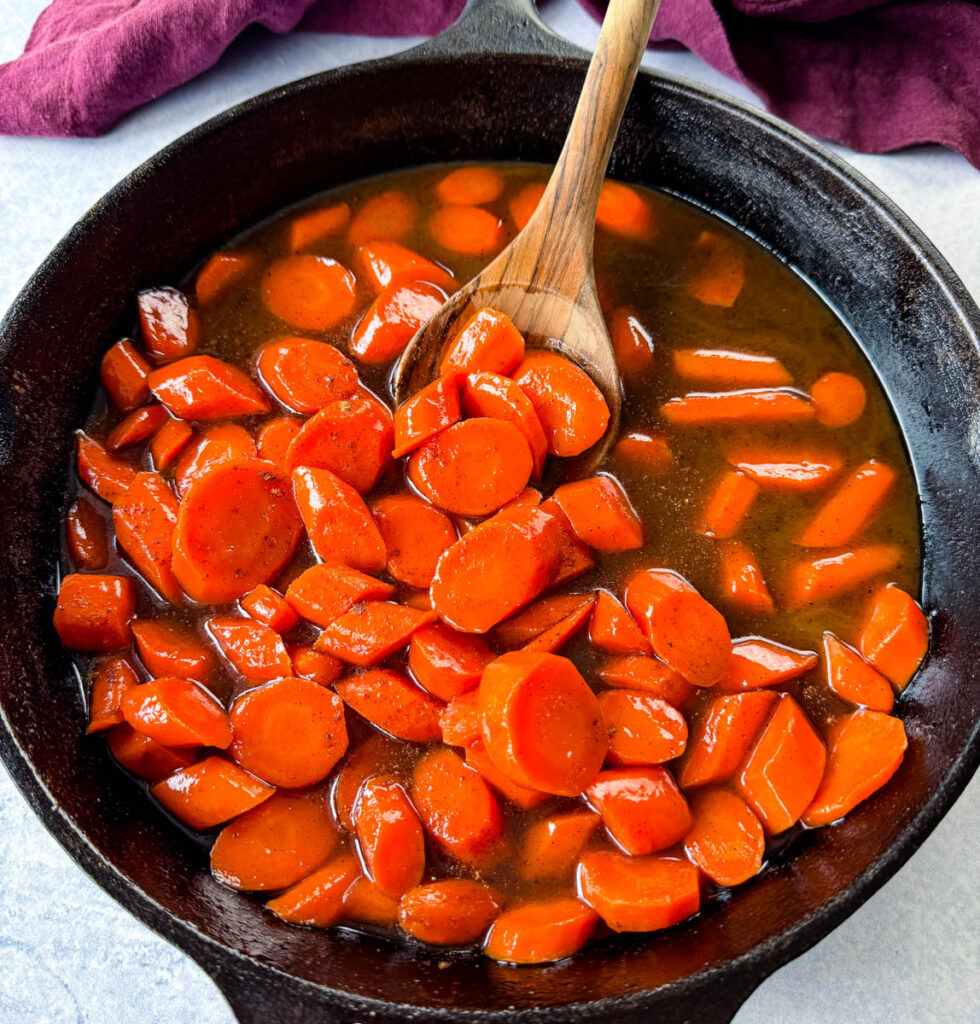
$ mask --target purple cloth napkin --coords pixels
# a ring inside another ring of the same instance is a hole
[[[955,148],[980,167],[980,9],[973,0],[664,0],[652,37],[654,45],[683,45],[725,74],[751,88],[773,112],[811,133],[872,153],[932,141]],[[105,132],[126,112],[151,100],[213,65],[232,40],[249,24],[259,24],[274,32],[301,30],[379,35],[430,35],[449,25],[461,11],[464,0],[54,0],[37,20],[22,57],[0,67],[0,133],[85,137]],[[579,0],[598,17],[606,5],[599,0]]]

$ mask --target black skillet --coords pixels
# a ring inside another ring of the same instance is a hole
[[[32,278],[3,323],[0,344],[0,597],[0,754],[36,813],[78,863],[126,908],[195,958],[221,987],[241,1021],[576,1021],[727,1022],[758,983],[844,920],[906,861],[957,797],[977,766],[980,644],[980,408],[980,313],[943,259],[902,213],[853,171],[788,127],[714,93],[672,78],[641,72],[612,158],[611,174],[669,190],[729,219],[795,267],[823,293],[860,340],[890,395],[908,445],[920,489],[925,563],[924,602],[932,614],[933,644],[926,664],[900,706],[912,742],[906,760],[889,786],[837,826],[805,835],[786,860],[695,920],[662,935],[613,938],[553,967],[515,970],[472,956],[448,956],[340,931],[322,933],[278,924],[255,903],[212,882],[200,849],[172,827],[112,765],[101,742],[85,739],[81,691],[51,626],[60,522],[65,509],[73,433],[90,407],[100,355],[134,319],[133,293],[175,279],[229,236],[287,204],[328,187],[391,169],[454,159],[554,161],[585,74],[585,55],[544,28],[529,0],[471,0],[462,19],[441,37],[409,53],[308,78],[245,102],[178,140],[131,174],[77,224]]]

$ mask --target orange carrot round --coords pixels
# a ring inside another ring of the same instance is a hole
[[[524,832],[518,871],[523,878],[533,881],[566,877],[570,875],[581,852],[600,823],[600,817],[590,810],[576,810],[548,816],[533,823]]]
[[[511,423],[521,432],[527,442],[533,461],[533,476],[539,477],[543,469],[547,451],[547,440],[533,405],[518,385],[500,374],[485,371],[468,374],[461,382],[461,404],[463,413],[470,417],[487,417]]]
[[[348,676],[338,681],[335,688],[345,703],[373,725],[399,739],[420,743],[430,742],[440,737],[439,716],[441,705],[418,687],[405,675],[392,669],[379,668]]]
[[[223,823],[254,808],[271,797],[276,791],[253,777],[236,765],[218,756],[210,756],[194,764],[180,768],[151,788],[151,793],[167,810],[192,828],[202,831]],[[159,746],[158,751],[166,749]]]
[[[133,410],[145,403],[149,397],[149,389],[146,381],[152,367],[129,339],[122,339],[107,351],[100,364],[100,376],[110,400],[115,407],[121,411],[126,412]]]
[[[194,436],[194,429],[182,419],[170,418],[159,428],[149,444],[150,461],[154,470],[161,472],[170,466],[181,453]]]
[[[288,471],[287,452],[292,441],[301,428],[302,424],[299,420],[286,416],[266,420],[258,432],[256,440],[259,458],[273,463],[281,469]]]
[[[156,473],[139,473],[113,509],[113,521],[117,543],[144,578],[158,593],[173,605],[182,605],[185,601],[172,569],[172,542],[179,511],[179,503],[167,483]]]
[[[759,485],[749,477],[737,471],[727,470],[718,480],[700,520],[698,528],[704,535],[718,539],[732,538],[740,529],[744,520],[760,491]]]
[[[343,564],[326,562],[312,566],[299,575],[289,586],[286,593],[286,599],[293,608],[306,619],[322,627],[326,627],[361,601],[387,599],[392,595],[394,587]]]
[[[210,257],[197,273],[194,290],[198,305],[206,305],[212,303],[229,289],[233,283],[249,272],[256,260],[255,253],[245,252],[217,252]]]
[[[337,400],[347,398],[354,394],[357,383],[357,373],[352,363],[332,345],[302,337],[283,337],[270,342],[260,350],[256,365],[263,382],[283,404],[298,412],[311,414]]]
[[[755,876],[760,870],[765,850],[765,835],[759,819],[739,797],[725,790],[701,791],[692,798],[693,825],[685,838],[684,847],[689,858],[709,877],[720,885],[735,886]]]
[[[349,236],[351,243],[355,246],[361,246],[377,240],[401,240],[411,229],[417,216],[417,202],[398,189],[390,189],[376,195],[367,200],[354,217],[350,225]]]
[[[394,412],[394,449],[391,456],[399,458],[433,438],[442,431],[459,421],[461,417],[459,390],[455,375],[440,377],[421,389]]]
[[[175,676],[206,684],[211,676],[215,666],[213,655],[194,631],[185,624],[157,618],[152,620],[137,619],[132,622],[131,629],[140,659],[152,677]]]
[[[824,636],[824,659],[828,689],[843,699],[873,710],[887,713],[891,711],[894,703],[894,692],[888,679],[855,651],[843,643],[829,631]]]
[[[507,376],[519,365],[525,354],[524,338],[507,315],[495,310],[485,308],[477,311],[465,322],[444,353],[440,366],[440,373],[445,374],[457,372],[469,374],[487,372]]]
[[[383,893],[397,900],[422,880],[426,861],[424,834],[417,814],[401,784],[393,779],[380,777],[367,780],[362,786],[354,807],[355,832],[369,877]]]
[[[569,957],[583,947],[593,933],[599,918],[587,905],[572,897],[558,897],[549,899],[519,903],[500,914],[494,922],[484,946],[484,951],[489,958],[506,963],[533,964],[548,963]]]
[[[643,543],[643,533],[640,521],[621,485],[613,477],[601,475],[560,485],[554,492],[553,499],[563,511],[577,537],[592,548],[605,552],[625,551],[641,547]]]
[[[648,202],[629,186],[616,181],[606,180],[602,183],[596,214],[596,222],[597,226],[616,234],[635,240],[642,241],[648,240],[655,234],[656,224],[653,212]]]
[[[155,782],[193,764],[197,756],[197,751],[190,749],[172,749],[157,743],[145,735],[134,730],[125,722],[110,729],[106,734],[107,745],[115,760],[126,770],[138,778],[150,782]],[[264,787],[271,794],[271,788]]]
[[[433,623],[422,627],[413,634],[409,654],[409,668],[420,685],[439,699],[448,701],[476,687],[486,666],[492,661],[494,656],[486,643],[481,637],[456,631],[442,623]]]
[[[722,593],[733,606],[752,614],[771,615],[775,609],[773,600],[753,552],[742,541],[728,540],[718,544]]]
[[[222,419],[270,411],[268,401],[253,381],[239,369],[210,355],[196,355],[179,360],[151,373],[147,379],[150,390],[172,415],[184,419]]]
[[[227,715],[214,698],[195,682],[175,677],[163,677],[138,686],[127,692],[122,701],[122,710],[129,725],[165,746],[174,747],[208,746],[220,748],[228,747],[232,739],[231,726]]]
[[[401,747],[397,741],[383,734],[372,730],[368,736],[357,746],[347,751],[332,782],[330,791],[333,810],[340,825],[349,832],[355,831],[354,809],[357,798],[362,786],[367,780],[379,775],[387,774],[393,759],[397,757]]]
[[[443,248],[471,256],[486,255],[500,248],[504,240],[503,222],[496,215],[477,206],[467,205],[446,205],[435,210],[429,219],[429,231],[436,243]]]
[[[62,643],[71,650],[92,653],[108,652],[127,647],[130,639],[129,624],[135,612],[136,596],[132,578],[112,575],[69,574],[62,579],[53,619],[54,626]]]
[[[380,292],[357,325],[352,335],[350,350],[361,362],[370,366],[379,366],[390,362],[403,352],[414,335],[438,310],[446,300],[446,294],[438,287],[423,281],[392,284]]]
[[[76,434],[76,459],[78,476],[86,484],[103,500],[112,504],[120,499],[137,474],[138,468],[132,461],[109,454],[101,444],[80,431]]]
[[[262,296],[266,306],[273,315],[293,327],[305,330],[325,330],[341,322],[353,313],[356,304],[355,277],[345,266],[330,258],[305,254],[284,257],[271,264],[262,277]]]
[[[484,934],[499,912],[500,906],[493,892],[484,884],[464,878],[446,878],[413,888],[402,896],[398,910],[398,922],[402,930],[419,940],[433,945],[446,946],[466,946],[476,941]]]
[[[315,644],[315,649],[327,652],[349,663],[361,666],[373,665],[408,646],[412,635],[416,629],[435,618],[432,612],[391,602],[369,601],[355,606],[327,626],[321,633]]]
[[[685,286],[687,292],[702,303],[713,306],[732,307],[742,290],[745,279],[744,262],[736,241],[715,231],[702,231],[695,242],[692,255],[692,273]]]
[[[695,393],[673,398],[660,408],[661,415],[669,422],[676,425],[705,427],[741,424],[751,425],[805,422],[815,417],[815,409],[807,397],[791,388],[778,389],[750,389],[727,392]]]
[[[340,233],[347,225],[350,219],[350,209],[347,203],[343,202],[328,206],[305,211],[292,219],[287,227],[287,247],[295,253],[314,246],[326,237]]]
[[[601,694],[598,699],[601,712],[609,732],[608,763],[619,766],[650,765],[663,763],[681,755],[686,747],[688,731],[685,719],[670,703],[654,695],[624,690],[613,690]]]
[[[398,581],[419,589],[430,586],[440,555],[457,540],[457,531],[451,520],[426,502],[412,495],[389,495],[371,503],[370,510],[387,548],[387,572]]]
[[[214,616],[207,621],[207,629],[234,671],[252,683],[261,683],[292,675],[292,663],[282,637],[268,626],[248,618],[230,615],[226,616]]]
[[[679,674],[657,658],[644,655],[627,655],[609,660],[600,667],[598,675],[607,685],[646,692],[662,698],[675,707],[681,707],[694,691],[694,687]]]
[[[927,653],[929,642],[929,624],[924,612],[914,599],[904,591],[892,584],[878,590],[874,596],[870,615],[860,634],[859,649],[865,658],[890,680],[893,686],[900,692],[908,685]]]
[[[650,372],[654,364],[654,351],[653,342],[650,334],[631,310],[625,307],[618,307],[608,315],[607,323],[617,366],[623,375],[634,376]]]
[[[516,227],[520,230],[527,224],[534,212],[545,190],[545,184],[541,182],[534,182],[525,186],[511,198],[509,205],[509,212]]]
[[[148,353],[159,363],[191,355],[197,347],[200,333],[198,315],[189,305],[185,295],[173,288],[166,287],[146,290],[138,294],[137,301],[142,339]]]
[[[435,194],[439,201],[446,204],[465,205],[482,205],[491,202],[500,195],[504,187],[504,180],[497,171],[488,166],[465,166],[452,171],[440,180],[435,187]]]
[[[294,674],[299,677],[311,680],[324,688],[332,685],[342,676],[344,669],[343,663],[338,659],[324,652],[316,651],[313,645],[294,645],[287,649],[292,662]]]
[[[870,460],[855,470],[844,483],[818,511],[799,538],[798,543],[806,547],[841,547],[851,542],[879,513],[898,479],[898,473],[889,466],[877,460]]]
[[[761,637],[748,637],[733,642],[728,668],[718,684],[718,690],[732,692],[782,685],[806,673],[817,665],[818,659],[814,652],[797,650]]]
[[[325,928],[340,922],[345,916],[345,896],[358,881],[363,878],[358,860],[355,856],[345,852],[331,858],[322,866],[282,894],[266,903],[266,908],[285,922]]]
[[[138,685],[140,681],[135,669],[125,657],[115,656],[98,661],[94,667],[89,693],[89,724],[86,731],[90,734],[106,730],[123,722],[122,700],[126,693]]]
[[[80,497],[71,506],[66,517],[66,544],[69,556],[75,567],[89,572],[104,568],[108,562],[109,552],[109,540],[105,521],[88,499]]]
[[[726,388],[781,387],[792,384],[792,376],[777,358],[765,354],[726,349],[699,348],[695,349],[677,349],[672,353],[674,370],[679,377],[697,383]]]
[[[284,634],[299,624],[299,616],[281,594],[264,584],[260,584],[241,599],[240,604],[242,611],[253,619],[269,627],[279,634]]]
[[[585,791],[591,805],[598,811],[609,834],[628,853],[634,856],[652,854],[671,846],[682,838],[690,828],[691,818],[689,807],[669,771],[659,766],[601,771]]]
[[[358,256],[366,278],[379,291],[391,286],[418,281],[423,281],[437,286],[448,295],[456,291],[456,284],[451,273],[438,264],[393,241],[379,240],[359,248]]]
[[[841,427],[850,425],[860,418],[864,410],[866,402],[866,391],[860,380],[850,374],[839,372],[829,372],[820,377],[811,387],[811,395],[819,422],[829,427]]]
[[[134,410],[112,430],[106,440],[106,448],[113,452],[141,443],[152,437],[169,418],[166,410],[161,405],[153,404]]]

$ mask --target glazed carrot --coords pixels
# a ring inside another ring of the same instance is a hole
[[[106,734],[106,740],[110,751],[117,762],[134,776],[148,782],[154,782],[194,763],[198,752],[193,750],[168,748],[161,745],[123,723],[112,728]]]
[[[354,807],[355,832],[368,877],[382,893],[396,900],[422,881],[426,861],[424,833],[418,816],[401,784],[392,778],[377,777],[367,780],[362,786]]]
[[[380,292],[357,325],[351,339],[350,351],[365,365],[379,366],[390,362],[402,353],[415,333],[434,315],[446,300],[446,294],[437,286],[421,281],[391,285]]]
[[[850,591],[865,585],[893,569],[902,562],[905,553],[896,545],[879,544],[855,548],[831,555],[823,555],[799,561],[789,567],[785,589],[787,607],[792,610],[811,604],[828,601]]]
[[[684,842],[686,855],[710,878],[722,886],[736,886],[759,873],[765,849],[765,837],[762,825],[750,808],[737,796],[725,790],[701,791],[692,798],[693,825]]]
[[[140,679],[131,663],[124,656],[114,656],[99,661],[94,667],[89,694],[89,724],[86,731],[90,734],[108,729],[123,722],[122,700],[125,694],[139,684]]]
[[[379,927],[390,928],[396,926],[398,911],[398,901],[385,893],[365,876],[357,879],[344,896],[343,920],[369,924]]]
[[[185,419],[221,419],[266,412],[270,409],[269,403],[249,377],[240,370],[221,360],[209,355],[199,355],[181,359],[151,373],[147,379],[150,390],[172,415]]]
[[[277,793],[225,826],[210,850],[211,873],[222,883],[237,890],[256,891],[280,890],[298,882],[324,863],[337,850],[339,837],[324,800],[316,795]]]
[[[149,388],[146,382],[152,368],[129,339],[122,339],[107,351],[100,364],[100,376],[109,398],[113,405],[121,411],[126,412],[135,409],[145,403],[149,397]]]
[[[518,863],[518,870],[521,877],[531,881],[562,878],[570,875],[583,849],[601,821],[600,816],[590,810],[577,810],[551,815],[532,824],[524,831]]]
[[[213,656],[196,634],[186,625],[161,619],[136,619],[130,624],[139,657],[151,677],[177,676],[206,684],[215,668]]]
[[[841,642],[833,633],[825,632],[823,637],[824,647],[824,663],[828,688],[839,697],[852,703],[864,706],[871,710],[887,713],[893,709],[894,695],[889,680],[851,648]]]
[[[693,247],[693,272],[684,287],[690,295],[704,304],[723,307],[731,307],[737,299],[744,285],[745,273],[742,257],[734,241],[727,237],[712,231],[702,231]]]
[[[173,747],[210,746],[224,749],[231,743],[232,733],[228,717],[213,696],[192,680],[173,677],[162,677],[136,687],[127,692],[122,702],[122,710],[128,724],[163,745]]]
[[[301,413],[312,414],[335,401],[351,397],[355,392],[357,384],[357,372],[353,364],[332,345],[301,337],[283,337],[267,343],[259,352],[256,364],[260,378],[278,400],[291,409]]]
[[[363,500],[356,490],[328,469],[317,469],[301,466],[293,471],[293,492],[298,509],[314,550],[320,558],[331,559],[366,573],[378,573],[384,569],[387,556],[384,542]]]
[[[483,720],[479,705],[479,696],[477,690],[471,690],[453,698],[442,710],[439,717],[441,735],[444,743],[450,746],[468,747],[481,737]]]
[[[484,417],[477,417],[456,423],[413,452],[407,466],[408,477],[417,490],[432,503],[450,512],[465,516],[480,516],[496,511],[519,494],[528,483],[533,467],[531,452],[522,432],[510,422]]]
[[[811,393],[815,407],[818,421],[826,426],[837,427],[847,426],[857,421],[864,411],[867,396],[863,384],[855,377],[849,374],[838,372],[829,372],[820,377],[812,386]]]
[[[459,393],[456,376],[451,375],[440,377],[420,390],[394,412],[394,449],[391,456],[398,458],[417,448],[460,420],[461,416]]]
[[[653,471],[661,471],[673,462],[673,456],[666,438],[662,435],[636,431],[622,435],[613,448],[613,454],[616,458]]]
[[[109,541],[106,523],[88,498],[80,497],[70,507],[66,517],[66,545],[69,556],[74,566],[79,569],[90,571],[104,568],[108,562],[109,550]]]
[[[479,864],[490,855],[503,834],[503,820],[497,799],[481,776],[466,765],[456,753],[446,748],[436,748],[422,757],[414,768],[411,792],[412,800],[426,829],[443,851],[465,864]]]
[[[801,651],[758,637],[751,637],[734,641],[731,650],[731,657],[727,670],[718,684],[718,690],[726,692],[736,692],[782,685],[813,669],[818,663],[818,657],[813,651]]]
[[[613,477],[601,475],[561,485],[554,491],[553,499],[563,511],[577,537],[592,548],[604,552],[626,551],[641,547],[643,543],[643,533],[641,524],[620,484]]]
[[[726,670],[731,652],[730,634],[723,618],[685,579],[668,570],[651,569],[637,573],[627,584],[625,597],[627,608],[643,630],[655,653],[668,665],[695,686],[711,686],[720,680]]]
[[[519,231],[527,224],[535,210],[545,190],[545,183],[535,182],[525,186],[511,198],[508,208],[512,219]]]
[[[890,681],[897,692],[901,692],[909,683],[925,657],[929,644],[929,624],[924,612],[911,596],[893,584],[878,590],[874,596],[870,615],[861,632],[858,644],[861,654]]]
[[[393,285],[422,281],[435,285],[448,295],[456,291],[456,284],[451,273],[440,265],[393,241],[379,240],[359,248],[358,257],[364,272],[363,277],[378,291]]]
[[[435,617],[433,613],[389,602],[377,601],[366,601],[355,606],[335,620],[322,631],[315,644],[317,651],[325,651],[346,662],[361,666],[373,665],[407,646],[415,630]]]
[[[524,786],[514,781],[492,761],[481,738],[477,737],[465,746],[464,756],[466,765],[478,772],[493,789],[497,793],[504,799],[525,811],[530,810],[549,800],[550,794]]]
[[[241,279],[255,265],[255,254],[247,252],[217,252],[210,257],[199,271],[195,280],[195,297],[199,305],[207,305],[214,301],[227,291],[233,283]]]
[[[365,395],[358,395],[352,398],[340,400],[326,407],[308,420],[289,445],[286,460],[289,471],[301,466],[330,470],[361,494],[371,491],[390,463],[394,437],[392,418],[387,409],[376,400]]]
[[[670,703],[652,694],[619,689],[603,692],[598,698],[600,710],[609,733],[609,746],[606,759],[609,764],[618,766],[657,765],[678,757],[684,752],[687,741],[688,729],[684,717]]]
[[[549,351],[538,350],[527,353],[514,373],[514,378],[533,405],[544,430],[550,452],[561,457],[578,455],[599,441],[605,432],[609,418],[609,410],[601,391],[586,373],[565,357]]]
[[[554,587],[564,583],[592,569],[595,565],[595,559],[590,548],[576,536],[565,514],[557,502],[550,498],[540,504],[540,509],[554,518],[557,526],[559,535],[558,568],[552,581]]]
[[[172,542],[179,511],[179,503],[167,483],[156,473],[139,473],[113,508],[113,521],[117,544],[152,588],[173,605],[183,605],[184,601],[181,590],[172,570]]]
[[[684,380],[733,389],[764,387],[782,387],[792,384],[792,377],[777,358],[763,354],[724,349],[699,348],[695,349],[679,349],[672,352],[674,372]]]
[[[726,540],[718,545],[720,565],[721,587],[725,597],[734,607],[751,614],[771,615],[774,610],[774,603],[753,552],[742,541]]]
[[[439,561],[431,588],[433,608],[446,623],[464,632],[483,633],[537,597],[552,581],[559,566],[561,533],[555,517],[538,508],[518,507],[501,512],[474,528],[444,552]]]
[[[80,430],[76,436],[76,453],[77,471],[79,478],[93,490],[99,497],[111,504],[121,499],[138,472],[138,468],[131,462],[109,454],[101,444]]]
[[[900,765],[907,747],[907,739],[903,723],[900,719],[876,711],[860,709],[834,722],[829,731],[827,766],[816,794],[802,816],[803,824],[812,827],[828,824],[844,816],[888,782]]]
[[[398,922],[402,930],[419,940],[433,945],[448,946],[465,946],[477,941],[486,931],[500,911],[499,903],[493,892],[484,884],[464,878],[446,878],[413,888],[402,897],[398,909]]]
[[[378,499],[370,504],[370,510],[387,550],[387,572],[398,581],[417,588],[427,588],[431,583],[439,558],[457,539],[457,530],[449,518],[415,495],[395,494]]]
[[[542,471],[547,452],[547,441],[540,421],[531,402],[519,386],[507,377],[487,371],[466,374],[461,381],[461,403],[463,413],[469,417],[487,417],[508,422],[517,428],[525,438],[532,455],[534,476],[539,477]]]
[[[599,590],[589,626],[589,640],[592,645],[606,652],[621,654],[650,654],[650,647],[636,623],[622,605],[610,594],[604,590]]]
[[[341,661],[326,653],[316,651],[313,645],[294,645],[287,650],[292,661],[294,674],[299,677],[311,680],[321,686],[328,687],[338,680],[343,673],[344,667]]]
[[[112,452],[144,442],[159,430],[169,417],[165,409],[160,405],[153,404],[137,409],[124,418],[110,433],[106,440],[106,448]]]
[[[165,287],[141,291],[137,297],[141,334],[147,352],[158,364],[191,355],[197,347],[200,333],[198,316],[183,294],[174,288]]]
[[[621,373],[627,376],[634,376],[650,372],[654,364],[654,349],[652,337],[632,311],[625,307],[617,307],[607,316],[607,324],[617,365]]]
[[[656,233],[656,223],[653,211],[648,202],[631,187],[616,181],[607,180],[602,183],[596,214],[596,222],[597,226],[613,233],[638,241],[647,241]]]
[[[361,601],[374,600],[384,600],[392,596],[394,590],[392,586],[344,565],[326,562],[310,567],[292,582],[286,592],[286,600],[304,618],[324,628]]]
[[[675,707],[681,707],[694,691],[694,687],[676,672],[659,659],[642,655],[628,655],[609,660],[600,667],[598,675],[607,685],[646,692],[662,698]]]
[[[192,485],[181,505],[173,538],[173,571],[184,590],[197,602],[219,604],[238,599],[259,584],[273,579],[289,561],[299,541],[302,523],[292,496],[289,478],[271,463],[260,460],[237,459],[218,463]]]
[[[335,693],[307,679],[284,677],[247,691],[236,699],[229,714],[234,737],[229,750],[231,757],[246,770],[273,785],[293,788],[311,785],[326,777],[347,750],[348,740],[342,703]]]
[[[306,211],[296,216],[289,222],[286,232],[286,241],[288,249],[295,253],[312,247],[326,237],[338,234],[344,230],[350,220],[350,208],[347,203],[342,202],[325,207]]]
[[[826,753],[823,743],[804,712],[791,696],[783,695],[745,760],[736,781],[738,791],[761,820],[768,833],[777,834],[792,826],[808,806],[816,793],[824,772]]]
[[[476,687],[486,666],[495,657],[482,637],[461,633],[442,623],[430,623],[416,630],[411,639],[409,654],[409,667],[416,681],[429,692],[441,700],[448,701]]]
[[[61,581],[53,621],[61,642],[70,650],[95,653],[117,650],[128,646],[130,639],[129,623],[135,612],[135,589],[131,578],[113,575],[94,575],[68,574]]]
[[[354,217],[349,230],[349,239],[354,246],[361,246],[377,240],[389,240],[398,241],[410,231],[415,222],[417,214],[417,203],[403,192],[395,189],[391,189],[376,195],[367,200]]]
[[[609,834],[627,853],[636,856],[650,854],[671,846],[685,835],[690,827],[691,817],[686,800],[678,789],[670,772],[659,766],[601,771],[585,791],[589,803],[598,811]]]
[[[292,663],[282,638],[271,628],[251,619],[230,615],[211,617],[205,625],[227,661],[234,671],[252,683],[261,683],[292,675]]]
[[[440,203],[456,205],[483,205],[491,202],[500,195],[504,187],[504,181],[498,172],[488,166],[465,166],[450,172],[435,185],[434,192]]]
[[[253,619],[271,628],[281,635],[294,628],[300,621],[297,613],[281,594],[264,584],[261,584],[239,600],[242,611]]]
[[[561,960],[579,951],[591,937],[599,920],[595,912],[579,900],[572,897],[553,897],[553,898],[520,903],[506,910],[496,918],[484,945],[484,953],[492,959],[506,963],[539,964]]]
[[[734,774],[777,700],[777,694],[770,691],[756,691],[717,697],[709,705],[696,726],[690,732],[686,755],[680,766],[678,781],[683,789],[724,781]]]
[[[181,768],[152,787],[150,792],[169,812],[196,830],[203,831],[252,810],[272,796],[275,791],[237,766],[218,756],[210,756],[192,765]]]
[[[341,853],[285,892],[267,903],[266,907],[280,919],[292,923],[325,928],[337,923],[343,919],[345,913],[344,902],[345,895],[362,876],[360,866],[356,857],[348,853]]]
[[[838,476],[843,466],[841,455],[833,451],[822,449],[795,447],[791,448],[754,445],[735,448],[728,452],[727,459],[730,465],[759,484],[776,489],[797,492],[808,492],[821,488]]]
[[[483,738],[492,761],[513,780],[526,787],[560,795],[576,796],[600,769],[608,744],[598,700],[572,663],[555,654],[532,652],[510,652],[494,660],[485,668],[479,687],[479,704],[484,717]]]
[[[589,596],[571,613],[541,633],[523,647],[526,652],[535,652],[556,653],[578,633],[590,619],[595,599],[594,594]]]
[[[292,441],[301,428],[302,422],[291,417],[284,416],[265,421],[258,432],[256,440],[259,458],[273,463],[282,469],[287,470],[287,452]]]
[[[194,436],[194,432],[190,425],[181,419],[169,418],[157,432],[151,441],[149,447],[150,460],[154,470],[161,472],[167,468],[181,453]]]
[[[897,472],[885,464],[872,459],[855,470],[836,493],[820,508],[796,543],[806,547],[840,547],[851,542],[879,513],[898,478]]]
[[[814,418],[815,410],[808,398],[800,393],[789,389],[748,389],[728,392],[695,393],[673,398],[660,408],[661,415],[670,423],[681,426],[715,426],[733,424],[803,423]]]
[[[737,471],[728,470],[720,477],[702,514],[697,532],[719,539],[730,538],[738,532],[760,489],[755,481]]]
[[[308,254],[296,254],[276,260],[264,272],[261,285],[262,298],[270,313],[296,329],[322,331],[343,322],[354,312],[356,304],[355,277],[347,268],[332,258]]]
[[[608,927],[618,932],[648,932],[670,927],[698,912],[700,905],[700,891],[698,869],[687,861],[665,857],[648,857],[636,858],[609,851],[595,851],[582,856],[578,870],[578,885],[584,900],[593,907]]]
[[[496,215],[477,206],[453,204],[437,208],[430,217],[428,226],[431,237],[441,248],[471,256],[486,255],[502,247],[504,240],[503,222]]]
[[[418,687],[403,673],[384,668],[370,670],[346,677],[336,684],[336,691],[347,705],[378,728],[399,739],[421,744],[440,738],[439,717],[441,705]]]
[[[508,650],[524,648],[536,638],[584,607],[591,609],[594,598],[594,593],[556,595],[543,598],[516,615],[497,626],[493,632],[494,643]]]
[[[542,496],[541,491],[534,487],[530,486],[524,488],[520,494],[505,505],[504,508],[521,507],[535,507],[541,504]]]
[[[477,311],[464,324],[444,353],[440,366],[440,374],[456,373],[471,374],[486,372],[508,377],[518,366],[525,356],[525,343],[523,337],[508,316],[495,310],[485,308]]]

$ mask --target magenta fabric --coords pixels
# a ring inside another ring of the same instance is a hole
[[[957,149],[980,167],[980,7],[972,0],[663,0],[653,36],[654,45],[688,47],[726,75],[753,89],[770,110],[809,132],[872,153],[933,141]],[[211,67],[234,38],[252,23],[279,33],[300,30],[393,36],[434,34],[452,22],[463,8],[463,0],[55,0],[37,20],[22,57],[0,67],[0,133],[87,137],[105,132],[125,114]],[[601,16],[602,0],[580,0],[595,16]]]

